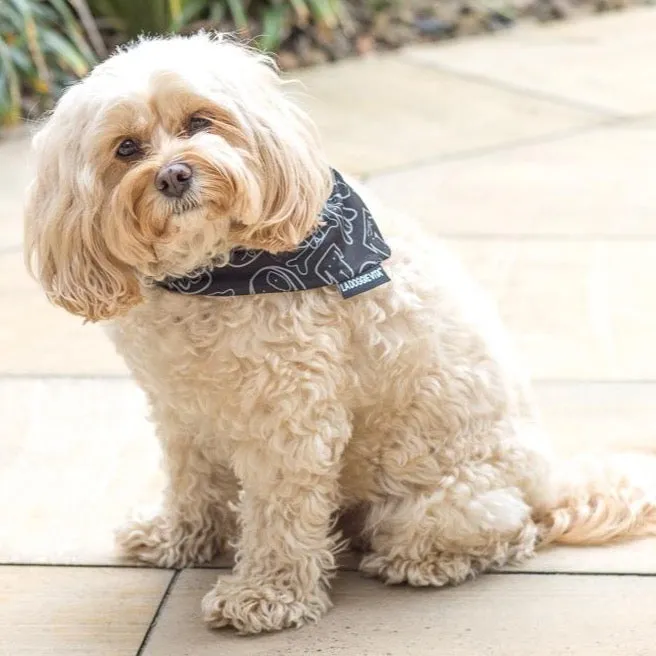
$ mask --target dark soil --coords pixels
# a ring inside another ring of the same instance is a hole
[[[311,23],[304,25],[289,25],[277,50],[279,64],[284,71],[367,54],[374,51],[392,50],[411,43],[444,41],[464,36],[511,29],[521,21],[548,22],[561,20],[578,15],[620,10],[630,6],[650,4],[652,0],[485,0],[478,2],[462,0],[344,0],[344,12],[338,25],[331,29]],[[201,28],[233,31],[231,24],[214,25],[205,23],[188,26],[187,32]],[[251,39],[261,33],[257,24],[253,24],[246,37]]]

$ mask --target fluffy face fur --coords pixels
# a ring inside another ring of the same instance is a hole
[[[332,182],[309,119],[280,90],[282,83],[269,61],[226,40],[201,36],[191,39],[144,42],[129,52],[118,54],[96,68],[89,77],[66,93],[46,126],[35,139],[38,175],[31,189],[26,241],[37,262],[35,273],[54,302],[91,320],[106,319],[125,312],[141,300],[137,277],[161,278],[187,272],[240,246],[277,251],[293,249],[313,228]],[[181,198],[170,198],[159,192],[154,180],[163,166],[183,162],[193,170],[190,190]]]
[[[237,546],[233,578],[220,580],[202,601],[205,620],[213,627],[231,625],[244,634],[280,629],[316,620],[330,607],[329,581],[343,536],[365,551],[360,570],[390,583],[441,587],[531,555],[537,546],[556,541],[588,543],[656,531],[655,498],[615,464],[585,474],[577,464],[568,470],[554,464],[523,380],[495,312],[447,252],[404,217],[386,211],[360,189],[394,253],[385,265],[392,282],[344,301],[333,288],[229,298],[187,297],[153,286],[153,279],[189,272],[241,245],[273,251],[293,249],[313,228],[330,188],[330,173],[309,121],[284,93],[280,81],[266,59],[221,39],[202,36],[143,42],[111,58],[65,95],[35,140],[38,174],[30,190],[26,221],[28,258],[51,301],[91,320],[111,318],[110,334],[149,401],[170,482],[158,515],[131,521],[118,532],[118,543],[125,556],[160,566],[180,567],[209,561],[229,543]],[[193,172],[186,195],[165,195],[157,177],[170,163],[185,163]]]

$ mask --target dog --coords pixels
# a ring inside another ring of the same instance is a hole
[[[283,629],[318,620],[331,606],[329,587],[338,552],[348,540],[364,549],[360,570],[387,583],[437,587],[458,584],[482,572],[529,558],[538,547],[557,542],[588,544],[656,532],[654,495],[619,460],[595,461],[593,470],[558,461],[552,454],[526,380],[494,308],[446,249],[406,218],[380,205],[367,191],[328,166],[316,129],[269,58],[221,35],[143,39],[117,52],[64,94],[33,139],[37,170],[26,201],[26,255],[28,266],[53,303],[90,321],[102,321],[147,398],[163,453],[169,483],[158,515],[130,520],[116,535],[123,556],[162,567],[179,568],[208,562],[231,544],[237,549],[234,570],[203,597],[203,616],[211,627],[230,626],[244,634]]]

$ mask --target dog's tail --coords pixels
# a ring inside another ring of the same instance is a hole
[[[556,543],[575,545],[597,545],[624,538],[636,537],[656,534],[656,455],[635,453],[600,456],[578,457],[564,463],[558,469],[554,483],[555,496],[541,509],[537,509],[535,519],[540,531],[540,546]]]

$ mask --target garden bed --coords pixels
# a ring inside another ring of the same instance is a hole
[[[411,43],[452,40],[463,36],[510,29],[521,21],[559,21],[577,14],[619,10],[631,5],[646,4],[646,0],[147,0],[0,0],[0,127],[19,123],[25,116],[34,118],[52,105],[67,84],[84,75],[118,45],[130,40],[142,33],[192,33],[201,29],[235,33],[246,42],[276,54],[281,68],[287,71],[378,51],[395,49]]]
[[[448,41],[461,37],[507,30],[524,21],[543,23],[567,19],[579,15],[621,10],[628,7],[649,4],[643,0],[517,0],[477,2],[462,0],[404,0],[399,2],[348,0],[343,3],[338,23],[331,28],[311,22],[293,25],[277,47],[277,58],[282,69],[290,70],[363,55],[375,51],[396,49],[412,43]],[[201,27],[232,31],[235,26],[229,20],[218,24],[206,22],[190,26],[189,32]],[[262,25],[252,24],[250,34],[262,33]]]

